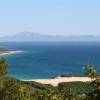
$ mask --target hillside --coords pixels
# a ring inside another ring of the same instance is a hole
[[[79,35],[75,36],[71,35],[72,36],[68,35],[70,36],[58,36],[60,35],[56,36],[55,34],[55,36],[38,33],[30,32],[21,32],[19,33],[14,34],[16,35],[8,36],[0,37],[0,41],[2,42],[13,41],[21,42],[26,41],[30,42],[39,41],[100,41],[100,36],[86,35]]]
[[[100,87],[99,89],[100,84],[100,80],[97,80],[93,82],[73,82],[61,83],[56,87],[54,87],[50,85],[45,85],[35,82],[28,81],[30,82],[23,81],[25,82],[19,80],[15,78],[8,77],[7,75],[8,69],[8,65],[4,59],[0,59],[0,100],[99,100],[100,96]]]

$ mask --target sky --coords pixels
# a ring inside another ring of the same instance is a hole
[[[100,35],[100,0],[0,0],[0,36],[5,35],[12,35],[19,32],[28,31],[33,32],[37,32],[50,35],[88,35],[86,34],[93,35]]]

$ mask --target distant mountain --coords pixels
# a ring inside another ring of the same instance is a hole
[[[0,41],[41,41],[46,40],[50,37],[48,35],[40,34],[40,33],[26,32],[20,32],[22,33],[18,33],[12,36],[8,36],[2,37],[1,36]]]
[[[20,41],[18,42],[24,41],[22,42],[27,41],[31,41],[29,42],[36,41],[100,41],[100,36],[87,35],[73,36],[54,36],[46,35],[38,33],[28,32],[21,32],[16,34],[12,36],[10,36],[0,37],[0,41],[4,41],[2,42],[9,41],[18,41],[16,42]]]

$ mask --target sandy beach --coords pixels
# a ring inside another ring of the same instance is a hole
[[[0,55],[10,55],[18,53],[22,53],[24,51],[20,51],[8,50],[0,50]]]
[[[58,78],[50,79],[40,79],[26,80],[23,81],[32,81],[37,82],[43,84],[50,84],[54,86],[56,86],[60,83],[65,82],[89,82],[94,80],[96,79],[92,79],[89,77],[56,77]]]
[[[12,54],[16,54],[16,51],[12,51],[6,50],[0,50],[0,55],[7,55]]]

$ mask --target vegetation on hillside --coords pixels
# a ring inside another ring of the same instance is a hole
[[[61,83],[56,87],[54,87],[50,85],[44,85],[39,83],[33,82],[25,82],[15,79],[17,78],[12,78],[7,76],[8,68],[8,66],[5,59],[0,59],[0,100],[100,100],[100,80],[98,79],[92,82],[75,82]],[[89,66],[85,66],[85,68],[86,74],[90,76],[91,78],[92,74],[94,76],[96,76],[96,74],[92,65],[87,65]]]

